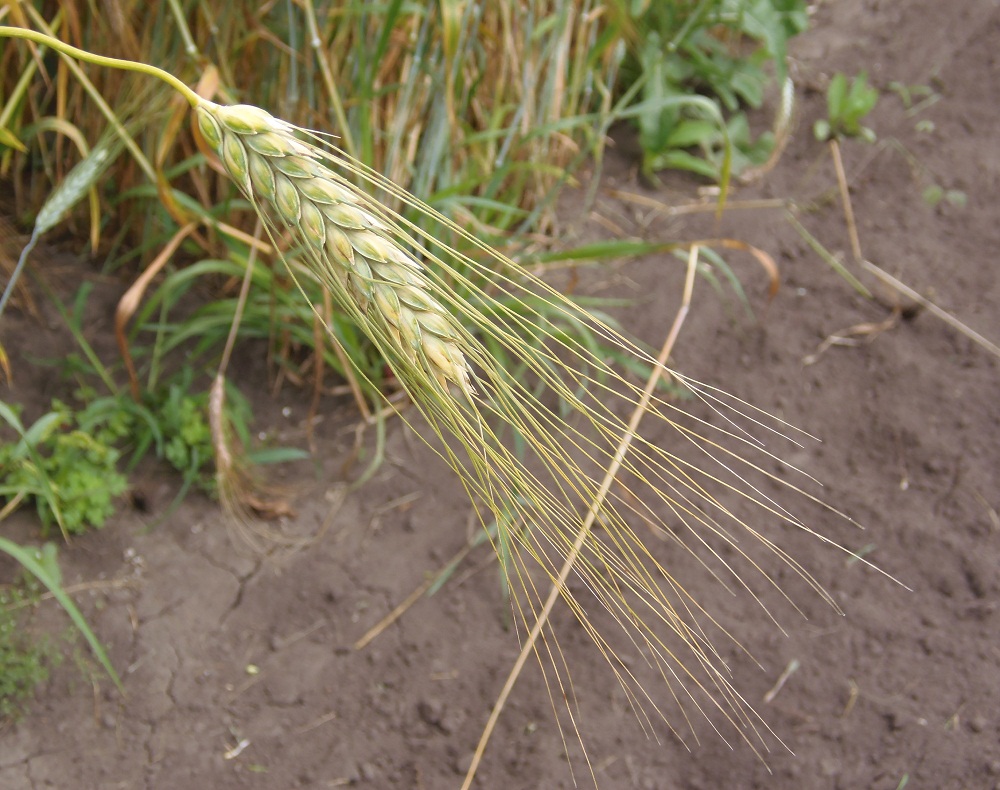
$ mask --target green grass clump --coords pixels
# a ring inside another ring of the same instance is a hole
[[[628,47],[618,88],[631,94],[631,111],[643,152],[643,171],[648,175],[663,169],[683,169],[714,179],[725,179],[727,163],[723,143],[728,139],[733,148],[732,170],[737,173],[767,160],[775,141],[770,131],[758,137],[752,136],[745,109],[760,109],[770,83],[782,84],[786,78],[787,41],[809,27],[806,0],[703,0],[699,2],[615,1],[608,5]],[[703,103],[690,100],[699,96]]]

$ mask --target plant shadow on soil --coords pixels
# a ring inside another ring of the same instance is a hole
[[[1000,586],[998,360],[925,312],[850,347],[830,347],[811,366],[803,363],[835,331],[888,318],[886,308],[858,297],[814,255],[779,213],[729,211],[717,227],[709,217],[678,222],[607,194],[611,187],[676,203],[690,200],[690,190],[650,191],[635,183],[631,161],[611,152],[595,212],[628,232],[664,239],[726,235],[770,251],[781,267],[782,291],[768,304],[765,278],[753,262],[729,253],[758,315],[754,323],[700,279],[673,365],[696,379],[712,382],[824,440],[773,450],[824,481],[822,497],[868,527],[863,533],[824,514],[812,522],[910,586],[911,593],[814,540],[793,540],[794,556],[817,575],[848,615],[841,618],[814,596],[797,598],[808,620],[774,601],[784,635],[747,598],[731,597],[715,584],[691,591],[717,613],[764,669],[730,645],[719,646],[737,688],[787,746],[770,737],[766,767],[744,744],[725,744],[705,721],[695,723],[698,738],[646,737],[598,652],[565,611],[555,618],[561,646],[569,657],[587,751],[602,788],[863,788],[1000,786]],[[61,551],[65,582],[104,580],[78,599],[125,680],[125,700],[102,681],[93,693],[70,661],[54,672],[27,719],[0,732],[0,787],[458,787],[483,724],[518,650],[495,570],[483,549],[435,597],[423,599],[361,652],[352,643],[465,544],[469,510],[450,471],[397,423],[390,426],[385,463],[368,485],[346,496],[338,482],[352,447],[348,404],[326,403],[315,462],[297,469],[297,527],[324,537],[281,561],[259,561],[233,538],[213,502],[194,496],[152,529],[157,514],[128,513]],[[881,140],[899,140],[941,187],[965,192],[968,205],[927,205],[920,195],[928,180],[892,145],[847,144],[845,154],[865,254],[994,340],[1000,337],[1000,283],[992,258],[1000,243],[992,197],[1000,186],[1000,153],[994,135],[1000,111],[1000,72],[993,52],[1000,33],[1000,12],[993,3],[881,3],[853,0],[821,6],[816,29],[795,43],[800,99],[798,129],[777,169],[733,198],[834,195],[833,167],[808,130],[823,109],[823,75],[869,67],[874,83],[931,84],[941,99],[914,117],[887,91],[872,120]],[[521,678],[487,753],[476,785],[485,788],[558,788],[589,783],[577,744],[561,742],[541,673],[534,666]],[[683,267],[663,256],[620,266],[608,292],[641,300],[622,321],[646,342],[660,344],[677,306]],[[260,429],[290,443],[302,440],[308,398],[288,391],[268,399],[264,365],[245,350],[232,373],[245,391],[262,390],[254,405]],[[834,200],[801,219],[828,248],[848,250],[840,208]],[[3,337],[14,358],[45,341],[30,319],[11,315]],[[47,402],[57,385],[23,376],[6,396],[15,401]],[[5,534],[24,539],[33,527],[23,515],[4,524]],[[172,493],[153,477],[149,497],[157,508],[168,505]],[[768,704],[763,698],[792,661],[799,667]]]

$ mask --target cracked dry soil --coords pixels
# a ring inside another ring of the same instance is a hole
[[[788,747],[771,738],[766,768],[744,745],[726,746],[703,721],[689,750],[668,733],[646,737],[595,649],[563,611],[556,619],[570,661],[589,755],[602,788],[912,788],[1000,788],[1000,492],[999,360],[924,311],[849,346],[831,346],[810,366],[802,362],[836,331],[887,320],[887,308],[861,299],[819,260],[778,212],[730,211],[716,228],[709,218],[670,220],[601,190],[595,211],[628,232],[659,238],[736,237],[772,253],[781,268],[782,289],[769,304],[757,265],[730,254],[758,315],[756,324],[700,279],[674,364],[822,437],[788,457],[824,481],[823,497],[869,527],[861,534],[820,515],[818,526],[913,588],[906,590],[816,542],[789,537],[795,556],[814,572],[848,613],[839,617],[810,595],[797,600],[808,620],[774,600],[784,635],[747,599],[733,599],[711,583],[695,590],[761,664],[723,646],[738,687]],[[326,402],[315,465],[300,468],[297,524],[324,537],[282,561],[260,561],[232,538],[213,504],[195,496],[158,522],[173,493],[160,477],[146,480],[153,513],[130,512],[61,551],[66,583],[106,581],[78,598],[126,683],[125,699],[100,680],[93,689],[69,660],[54,673],[26,719],[0,732],[1,788],[455,788],[519,645],[507,622],[495,567],[475,553],[451,585],[417,604],[361,652],[352,643],[466,543],[468,509],[450,473],[397,424],[391,426],[385,463],[370,484],[345,496],[339,482],[351,445],[349,405]],[[816,29],[794,44],[800,110],[797,130],[776,170],[733,197],[829,198],[800,219],[831,250],[849,250],[829,157],[808,131],[823,109],[824,75],[867,67],[884,94],[872,121],[882,144],[847,143],[844,153],[865,254],[993,340],[1000,338],[997,197],[1000,192],[1000,5],[986,0],[886,2],[845,0],[820,5]],[[583,787],[588,783],[577,746],[562,744],[538,667],[530,668],[516,688],[478,776],[480,788],[571,788],[570,760]],[[659,344],[676,308],[681,274],[674,259],[651,258],[620,267],[614,288],[641,301],[622,320],[648,343]],[[286,388],[276,402],[262,396],[256,406],[261,430],[299,442],[308,401]],[[692,184],[680,178],[656,194],[636,183],[628,156],[612,153],[603,186],[679,203],[691,200]],[[42,353],[48,341],[31,320],[12,315],[4,330],[7,348]],[[933,87],[940,99],[915,114],[885,88],[892,82]],[[60,384],[19,376],[9,399],[45,403]],[[263,366],[250,350],[236,374],[243,391],[268,391]],[[967,205],[927,205],[921,193],[930,182],[967,195]],[[769,704],[763,698],[793,659],[799,666]],[[26,515],[3,525],[15,538],[31,534]],[[109,338],[110,316],[91,327]],[[78,265],[66,279],[86,276]]]

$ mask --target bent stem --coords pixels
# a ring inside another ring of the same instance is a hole
[[[875,264],[867,260],[861,260],[861,267],[904,296],[919,304],[941,320],[978,344],[994,355],[1000,358],[1000,347],[977,332],[904,283]]]
[[[75,47],[49,35],[28,29],[2,25],[0,29],[0,37],[16,38],[26,40],[49,47],[61,53],[90,64],[139,73],[155,77],[163,81],[182,94],[193,108],[203,100],[192,89],[176,77],[163,69],[144,63],[98,55]]]
[[[689,309],[697,263],[699,246],[694,244],[690,250],[682,303],[617,449],[593,501],[590,505],[561,570],[553,582],[549,594],[501,691],[482,734],[461,789],[469,790],[493,731],[509,696],[528,658],[535,650],[535,646],[557,601],[562,594],[567,580],[589,536],[632,443],[640,423],[648,408],[654,390],[661,376],[669,374],[666,364]]]

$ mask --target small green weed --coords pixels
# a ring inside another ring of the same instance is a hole
[[[860,138],[868,142],[874,142],[876,135],[872,129],[861,123],[875,107],[879,98],[878,90],[869,85],[867,73],[863,71],[850,81],[843,73],[838,73],[832,78],[827,91],[827,117],[816,121],[814,131],[816,138],[821,141],[845,137]]]
[[[208,392],[191,392],[193,372],[187,367],[180,374],[144,397],[144,403],[136,404],[125,394],[100,398],[92,388],[82,387],[75,392],[79,408],[54,399],[48,412],[26,428],[20,421],[21,408],[0,401],[0,417],[18,438],[0,445],[0,497],[9,501],[20,496],[26,503],[35,504],[44,536],[55,523],[68,534],[80,534],[88,528],[101,528],[115,510],[115,500],[129,488],[126,473],[150,452],[164,460],[183,475],[186,489],[191,483],[210,493],[214,491],[212,436],[207,416]],[[233,391],[227,398],[229,419],[243,443],[248,441],[249,404]]]
[[[153,391],[145,393],[144,402],[153,420],[145,425],[137,426],[136,439],[133,445],[133,464],[138,461],[148,445],[156,441],[156,454],[184,476],[186,482],[193,482],[208,493],[214,491],[214,478],[212,464],[214,456],[211,431],[208,419],[208,392],[193,390],[194,373],[191,368],[185,366],[178,375]],[[248,424],[251,417],[249,404],[232,388],[227,398],[230,419],[244,443],[248,435]]]
[[[106,423],[100,432],[93,433],[80,429],[76,414],[63,403],[54,400],[51,410],[27,429],[21,424],[18,407],[0,402],[0,416],[18,435],[17,440],[0,444],[0,495],[10,500],[19,495],[34,503],[45,535],[54,523],[68,534],[82,533],[89,526],[101,527],[114,510],[113,500],[127,489],[127,479],[116,469],[122,453],[112,445],[112,440],[123,438],[118,432],[122,426]]]
[[[906,85],[896,81],[888,83],[888,90],[896,94],[900,99],[906,111],[906,117],[913,117],[936,103],[942,98],[941,94],[929,85]],[[918,132],[922,122],[918,122],[917,128]]]
[[[813,129],[816,139],[828,144],[836,173],[838,185],[854,261],[861,266],[864,259],[848,186],[847,176],[842,157],[840,141],[845,138],[858,138],[870,143],[876,140],[875,131],[861,123],[875,107],[879,98],[879,92],[869,85],[867,73],[863,71],[850,80],[842,73],[838,72],[831,80],[827,90],[827,117],[816,120]],[[872,292],[838,261],[824,255],[824,259],[849,283],[866,298],[872,299]],[[805,229],[799,226],[800,234]]]
[[[968,202],[968,196],[964,191],[951,189],[945,189],[940,185],[933,183],[922,190],[922,198],[927,205],[931,208],[935,208],[943,202],[956,208],[965,208]]]

